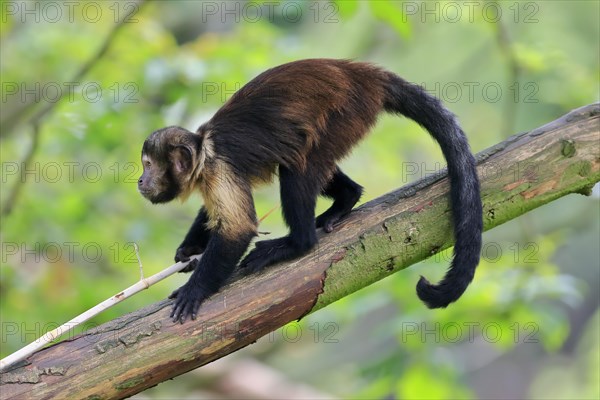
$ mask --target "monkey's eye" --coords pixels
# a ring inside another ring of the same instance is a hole
[[[151,163],[150,161],[146,161],[145,160],[144,165],[146,168],[150,168],[151,164]]]

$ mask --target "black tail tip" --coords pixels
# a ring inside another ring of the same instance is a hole
[[[420,299],[428,308],[432,309],[439,308],[443,308],[447,307],[450,303],[456,300],[443,291],[439,285],[432,285],[425,277],[421,276],[416,286],[416,290],[417,294]]]

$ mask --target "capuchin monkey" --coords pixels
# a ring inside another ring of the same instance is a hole
[[[139,192],[153,203],[164,203],[177,198],[186,199],[194,190],[201,193],[204,203],[175,255],[175,261],[186,262],[195,254],[203,254],[185,269],[193,271],[189,281],[169,296],[175,299],[171,315],[174,321],[184,322],[189,317],[195,320],[200,305],[205,299],[217,292],[232,273],[257,232],[257,222],[251,188],[262,182],[269,182],[276,171],[279,177],[282,212],[290,233],[285,237],[257,242],[255,247],[239,264],[248,272],[259,271],[272,264],[298,257],[310,251],[317,244],[316,228],[331,232],[337,222],[350,212],[361,196],[363,188],[342,172],[337,164],[368,132],[382,111],[403,115],[422,125],[439,144],[447,162],[455,242],[453,260],[447,273],[439,284],[433,286],[422,276],[417,285],[417,295],[430,308],[445,307],[459,298],[472,280],[479,260],[482,230],[482,206],[475,161],[463,132],[452,114],[422,88],[372,64],[345,60],[309,59],[289,63],[270,69],[256,77],[234,94],[212,118],[193,133],[181,127],[171,126],[153,132],[144,143],[142,151],[143,173],[138,182]],[[332,206],[315,219],[315,206],[318,195],[333,199]]]

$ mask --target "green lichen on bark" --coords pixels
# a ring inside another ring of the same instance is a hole
[[[482,190],[484,230],[490,229],[545,204],[571,193],[591,194],[591,189],[600,179],[600,165],[598,121],[600,106],[596,104],[575,111],[558,120],[530,132],[516,135],[502,144],[477,154]],[[355,241],[346,246],[345,256],[332,262],[326,272],[323,291],[311,312],[315,311],[347,295],[447,248],[452,245],[452,235],[447,197],[442,193],[425,208],[416,212],[404,211],[368,229]],[[482,168],[489,166],[500,174],[482,174]]]
[[[451,246],[452,240],[447,201],[440,201],[430,206],[426,213],[407,212],[387,219],[380,225],[375,226],[366,232],[355,242],[347,246],[345,256],[331,265],[328,269],[323,292],[311,312],[315,311],[343,297],[390,275]],[[417,214],[423,214],[418,216],[418,224],[411,222],[411,217]]]
[[[144,381],[144,378],[140,377],[136,377],[128,380],[122,383],[115,386],[116,389],[121,390],[127,389],[138,385]]]

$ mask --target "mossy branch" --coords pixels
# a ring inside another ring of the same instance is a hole
[[[0,388],[3,398],[124,398],[238,350],[283,325],[321,308],[351,293],[450,246],[452,242],[447,177],[441,172],[376,199],[358,208],[332,234],[322,235],[317,249],[303,258],[269,269],[266,273],[236,280],[201,306],[199,320],[180,325],[169,320],[170,301],[165,300],[109,322],[70,340],[61,342],[34,354],[27,361],[2,374]],[[479,154],[478,170],[481,178],[485,229],[489,229],[570,193],[589,194],[594,184],[600,180],[600,104],[593,104],[576,110],[551,123],[526,133],[519,134]]]

